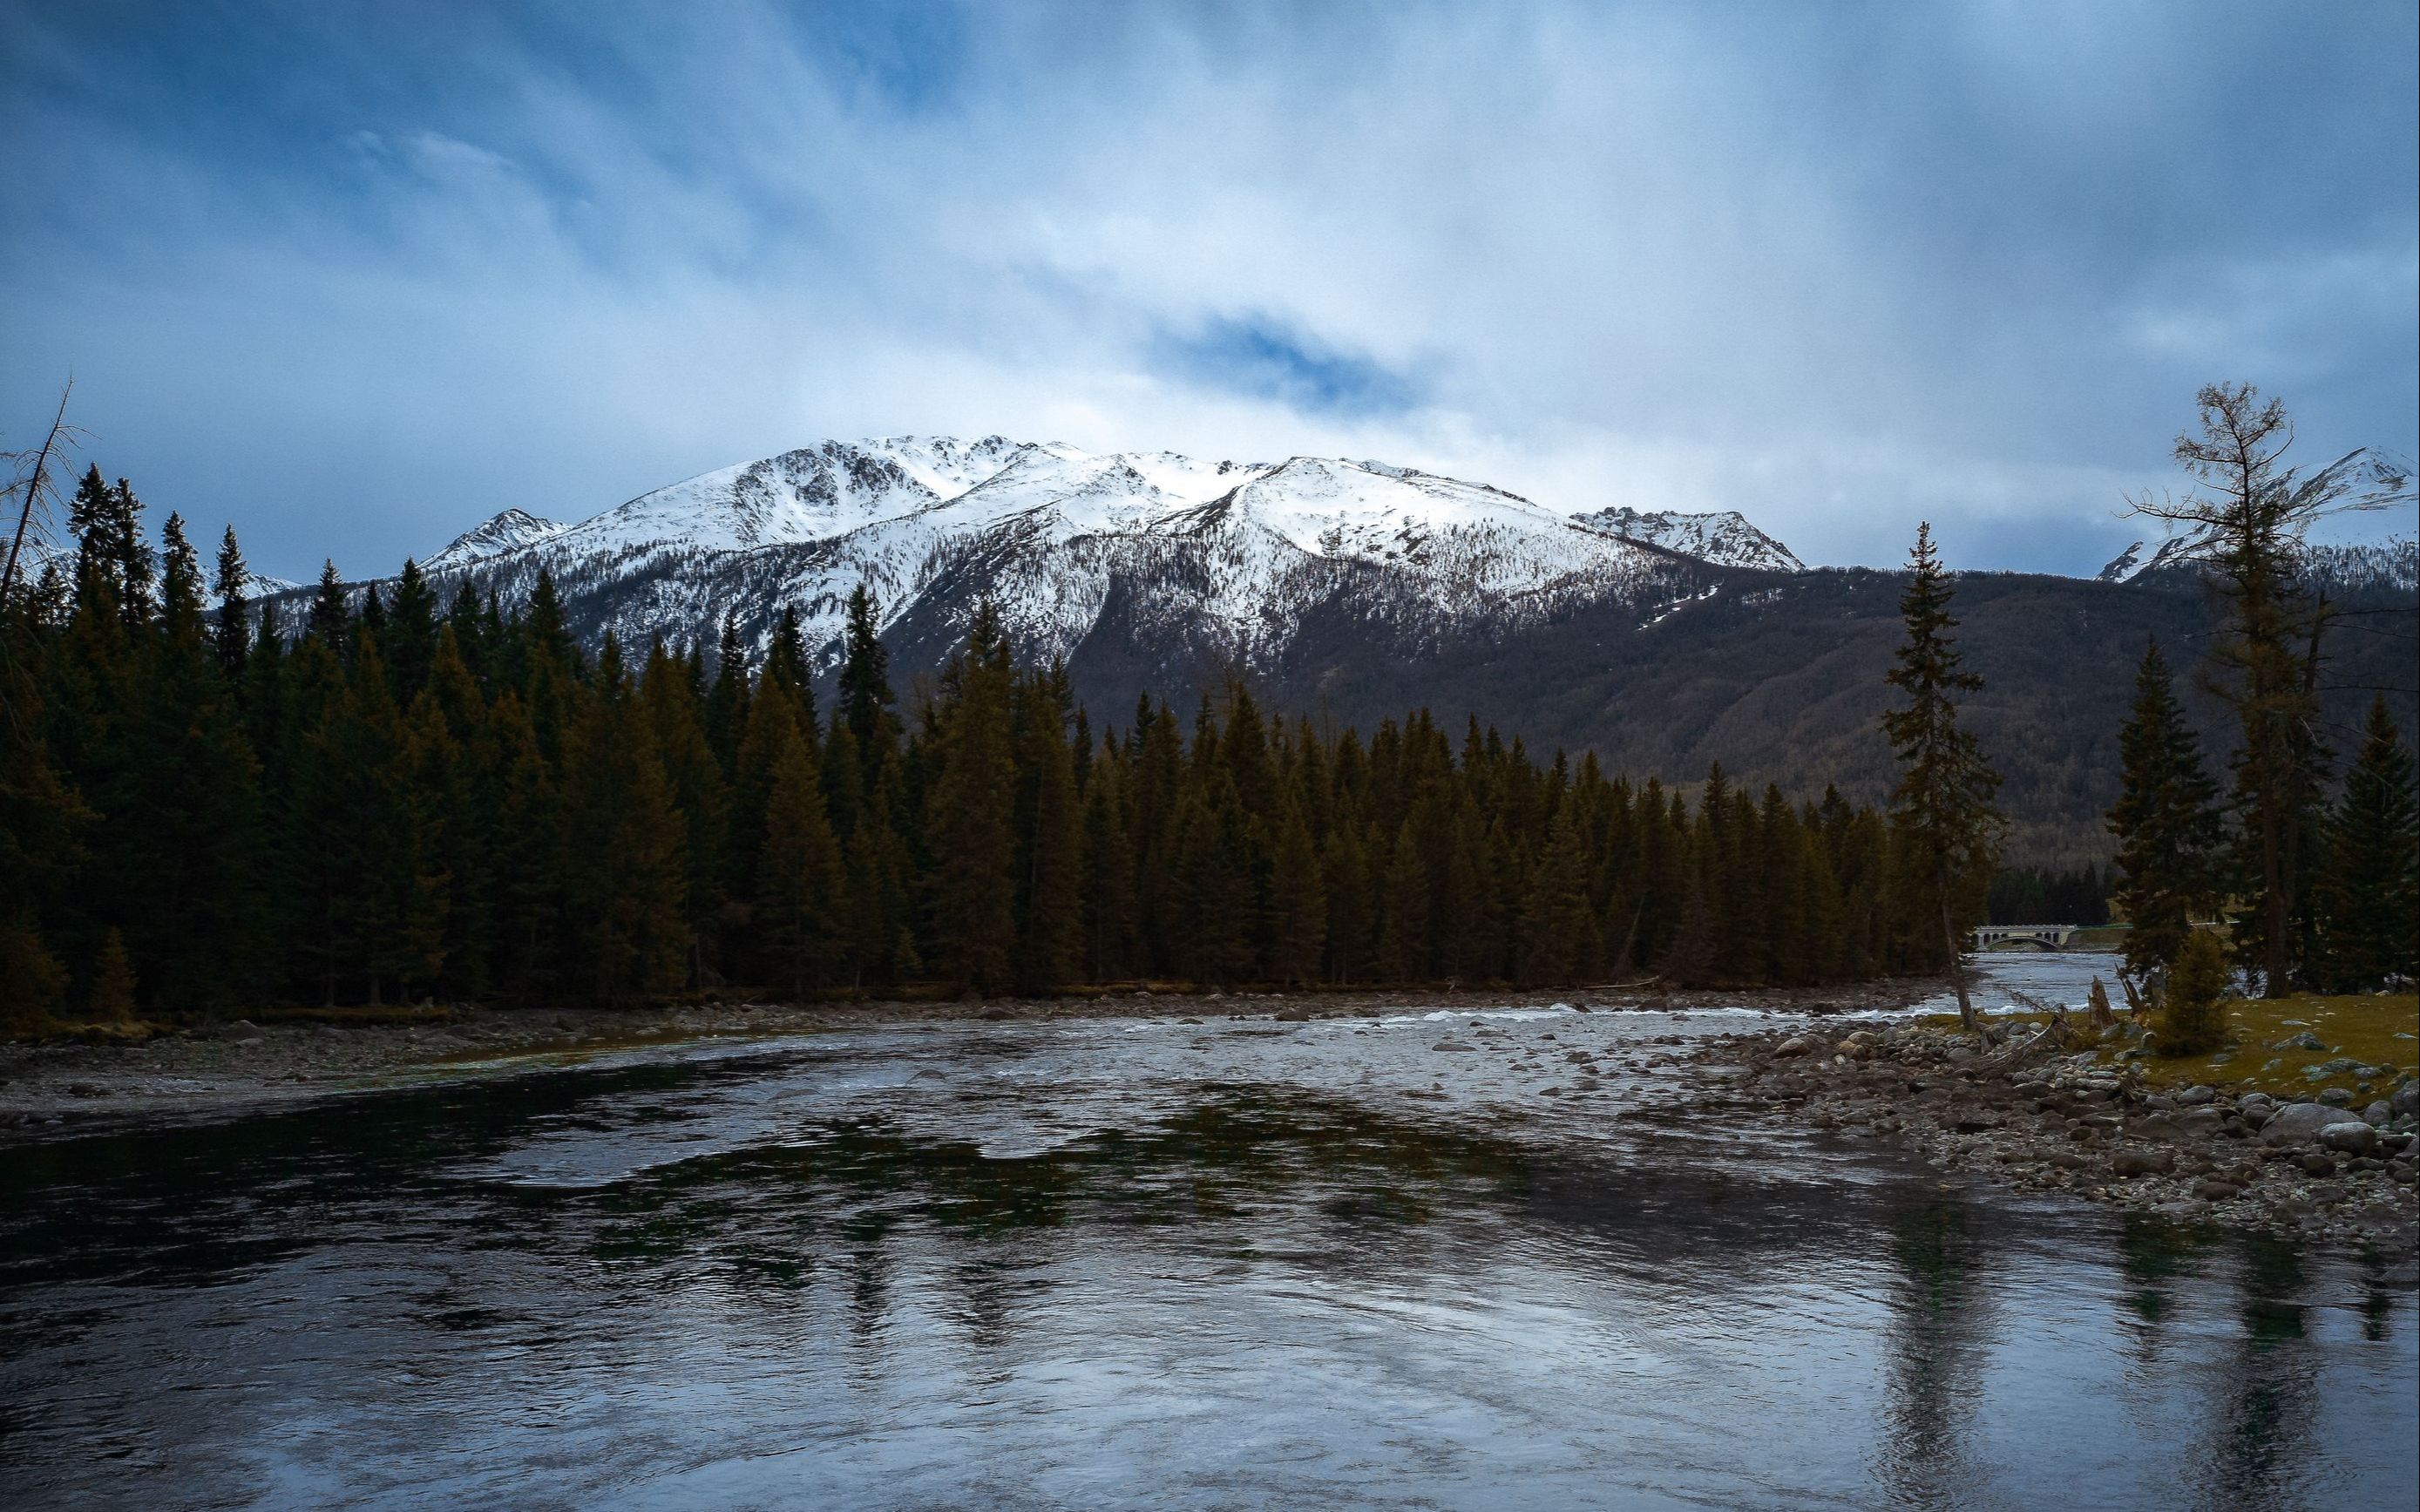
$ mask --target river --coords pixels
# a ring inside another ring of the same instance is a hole
[[[1749,1009],[1673,1014],[1474,1007],[1288,1025],[1202,1011],[1204,1021],[974,1021],[612,1052],[249,1115],[0,1149],[0,1503],[12,1506],[1011,1507],[2324,1507],[2412,1504],[2420,1477],[2420,1328],[2409,1268],[2238,1233],[2180,1231],[2109,1209],[1953,1183],[1884,1147],[1749,1118],[1671,1063],[1697,1037],[1776,1021]],[[1994,962],[2006,981],[2064,997],[2077,966]]]

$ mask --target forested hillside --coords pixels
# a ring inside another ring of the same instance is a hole
[[[1212,983],[1581,982],[1654,973],[1682,983],[1812,983],[1940,965],[1938,917],[1902,901],[1891,824],[1838,797],[1748,788],[1709,772],[1696,797],[1423,708],[1354,726],[1275,717],[1241,684],[1195,701],[1087,709],[1062,668],[1021,663],[987,605],[941,669],[900,698],[865,595],[852,600],[845,657],[820,701],[794,631],[755,667],[734,631],[711,659],[694,646],[581,648],[543,579],[524,613],[459,591],[448,605],[415,569],[383,592],[328,585],[296,622],[251,612],[231,532],[216,577],[234,593],[209,609],[199,558],[172,515],[155,559],[130,492],[91,479],[80,498],[77,569],[8,606],[8,860],[0,888],[0,979],[13,1012],[124,1019],[280,1002],[597,1002],[735,986],[790,995],[923,984],[995,993],[1144,978]]]

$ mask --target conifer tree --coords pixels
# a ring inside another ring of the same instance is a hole
[[[248,588],[251,575],[240,549],[232,524],[225,527],[216,560],[213,589],[219,600],[213,635],[213,649],[223,675],[230,685],[240,684],[251,642]]]
[[[1524,957],[1521,974],[1526,986],[1559,986],[1583,979],[1594,971],[1598,930],[1587,894],[1585,857],[1572,804],[1560,807],[1550,825],[1543,850],[1532,867],[1523,909]]]
[[[1093,764],[1092,779],[1085,787],[1082,898],[1084,966],[1091,981],[1119,980],[1128,974],[1134,925],[1134,860],[1122,794],[1124,780],[1120,763],[1106,756]]]
[[[764,843],[758,855],[753,917],[759,947],[768,960],[775,963],[793,994],[802,1001],[811,987],[819,987],[837,955],[841,932],[844,881],[839,848],[829,824],[815,753],[792,725],[784,725],[772,756]]]
[[[406,558],[396,583],[392,602],[387,609],[387,625],[381,640],[386,651],[394,693],[399,704],[409,706],[426,684],[436,649],[439,617],[435,592],[412,559]]]
[[[745,645],[740,637],[736,614],[726,611],[721,625],[716,672],[704,712],[705,733],[728,782],[736,775],[738,749],[745,730],[749,709],[749,668]]]
[[[2293,991],[2297,943],[2308,934],[2304,843],[2314,834],[2328,755],[2317,737],[2321,643],[2335,611],[2303,571],[2302,538],[2311,524],[2342,507],[2409,507],[2412,478],[2409,467],[2359,449],[2307,474],[2284,462],[2295,428],[2277,398],[2264,401],[2249,383],[2206,384],[2197,395],[2197,430],[2178,435],[2174,458],[2197,485],[2181,499],[2134,498],[2133,511],[2187,530],[2187,538],[2207,549],[2227,613],[2226,631],[2211,643],[2219,690],[2237,712],[2242,734],[2234,763],[2240,870],[2257,904],[2236,921],[2248,961],[2259,969],[2264,995],[2280,998]]]
[[[608,632],[596,669],[594,690],[586,693],[564,747],[565,917],[578,972],[592,992],[609,1001],[625,1000],[676,987],[688,974],[691,943],[687,914],[686,829],[642,701],[634,694],[614,636]]]
[[[2216,906],[2223,840],[2215,786],[2204,772],[2196,740],[2185,721],[2166,662],[2153,641],[2138,667],[2133,715],[2119,733],[2121,795],[2108,814],[2108,827],[2118,842],[2116,863],[2124,875],[2112,898],[2123,908],[2130,927],[2125,944],[2126,970],[2138,980],[2166,969],[2186,939],[2194,916]]]
[[[1015,773],[1009,708],[1012,675],[1009,647],[996,610],[986,601],[976,608],[966,647],[943,672],[943,702],[937,709],[932,740],[939,769],[933,781],[926,843],[935,856],[934,910],[940,961],[950,979],[966,990],[988,995],[1009,981],[1015,936],[1016,840],[1013,824]]]
[[[844,658],[839,678],[839,717],[849,726],[857,749],[869,771],[896,741],[897,734],[892,709],[895,698],[888,678],[888,653],[876,631],[876,604],[862,582],[854,588],[847,601]]]
[[[1269,851],[1269,976],[1288,985],[1307,983],[1318,976],[1326,941],[1327,890],[1313,838],[1298,803],[1288,791],[1282,798]]]
[[[1075,976],[1082,941],[1081,889],[1081,815],[1064,733],[1063,679],[1037,677],[1022,681],[1013,698],[1013,725],[1018,744],[1016,975],[1025,991],[1047,992]]]
[[[1971,733],[1959,725],[1956,695],[1981,690],[1980,676],[1962,670],[1949,632],[1958,623],[1948,613],[1950,591],[1926,523],[1921,525],[1910,558],[1911,579],[1900,604],[1906,633],[1886,680],[1908,697],[1908,706],[1885,712],[1883,726],[1902,770],[1892,799],[1894,820],[1907,842],[1907,872],[1928,916],[1937,918],[1941,956],[1957,990],[1962,1024],[1971,1032],[1980,1026],[1966,987],[1960,944],[1961,925],[1977,915],[1993,869],[2003,821],[1990,801],[1999,783]]]
[[[2394,980],[2420,980],[2420,803],[2415,803],[2413,758],[2381,695],[2373,699],[2365,725],[2363,741],[2328,821],[2327,866],[2319,886],[2324,932],[2324,986],[2333,992],[2372,991]]]
[[[318,639],[341,660],[349,654],[347,638],[351,617],[347,602],[344,585],[331,559],[325,563],[308,615],[306,633]]]

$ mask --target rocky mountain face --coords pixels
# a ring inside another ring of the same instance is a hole
[[[432,577],[518,601],[551,572],[576,636],[712,643],[725,613],[761,647],[785,606],[795,608],[819,666],[834,666],[847,596],[861,581],[873,589],[902,688],[940,665],[981,600],[999,604],[1022,656],[1063,659],[1096,725],[1123,725],[1143,692],[1183,707],[1241,676],[1278,711],[1361,725],[1423,706],[1453,723],[1470,714],[1538,744],[1593,750],[1609,769],[1694,782],[1716,759],[1741,779],[1812,793],[1832,782],[1859,801],[1886,797],[1890,760],[1875,728],[1899,626],[1896,573],[1808,569],[1738,514],[1565,513],[1499,490],[1373,461],[1300,457],[1275,463],[1205,462],[1170,453],[1089,454],[1063,444],[905,437],[820,444],[689,479],[569,525],[507,509],[427,560]],[[1975,572],[1958,577],[1962,644],[1989,684],[1970,715],[2002,772],[2019,859],[2061,864],[2106,854],[2101,814],[2115,796],[2116,740],[2143,644],[2205,645],[2216,608],[2191,549],[2136,552],[2093,580]],[[2350,731],[2371,687],[2412,688],[2413,548],[2401,542],[2314,556],[2335,598],[2376,614],[2335,642],[2329,719]],[[2216,751],[2228,739],[2222,707],[2197,691],[2192,707]],[[2409,728],[2416,712],[2408,691],[2396,703]]]
[[[1806,567],[1785,545],[1753,526],[1744,516],[1734,511],[1690,514],[1667,511],[1644,512],[1627,507],[1573,515],[1572,519],[1629,539],[1720,565],[1777,571],[1803,571]]]
[[[425,570],[516,599],[551,572],[575,631],[585,638],[709,635],[727,612],[759,647],[788,606],[820,657],[835,657],[847,596],[861,582],[876,594],[885,630],[910,667],[925,663],[916,649],[954,642],[977,601],[991,599],[1028,654],[1074,660],[1106,634],[1143,661],[1168,666],[1170,655],[1248,670],[1274,664],[1311,623],[1343,615],[1404,649],[1457,637],[1478,627],[1534,624],[1577,605],[1620,600],[1653,614],[1703,590],[1709,565],[1764,566],[1796,559],[1738,517],[1570,517],[1500,490],[1376,462],[1304,457],[1275,463],[1206,462],[1167,452],[1095,456],[1066,445],[903,436],[814,446],[691,478],[568,526],[507,509],[425,561]]]

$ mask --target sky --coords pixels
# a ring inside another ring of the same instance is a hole
[[[939,432],[1266,461],[1299,454],[1373,458],[1497,485],[1558,508],[1739,509],[1812,563],[1893,565],[1928,518],[1956,567],[2088,573],[2143,531],[2118,516],[2129,492],[2178,485],[2168,451],[2203,382],[2247,380],[2287,400],[2313,463],[2362,444],[2420,454],[2420,7],[2392,3],[1621,4],[969,5],[133,3],[1,1],[0,447],[32,444],[70,372],[87,458],[209,539],[232,522],[260,570],[379,576],[508,506],[574,521],[684,476],[829,438]]]

